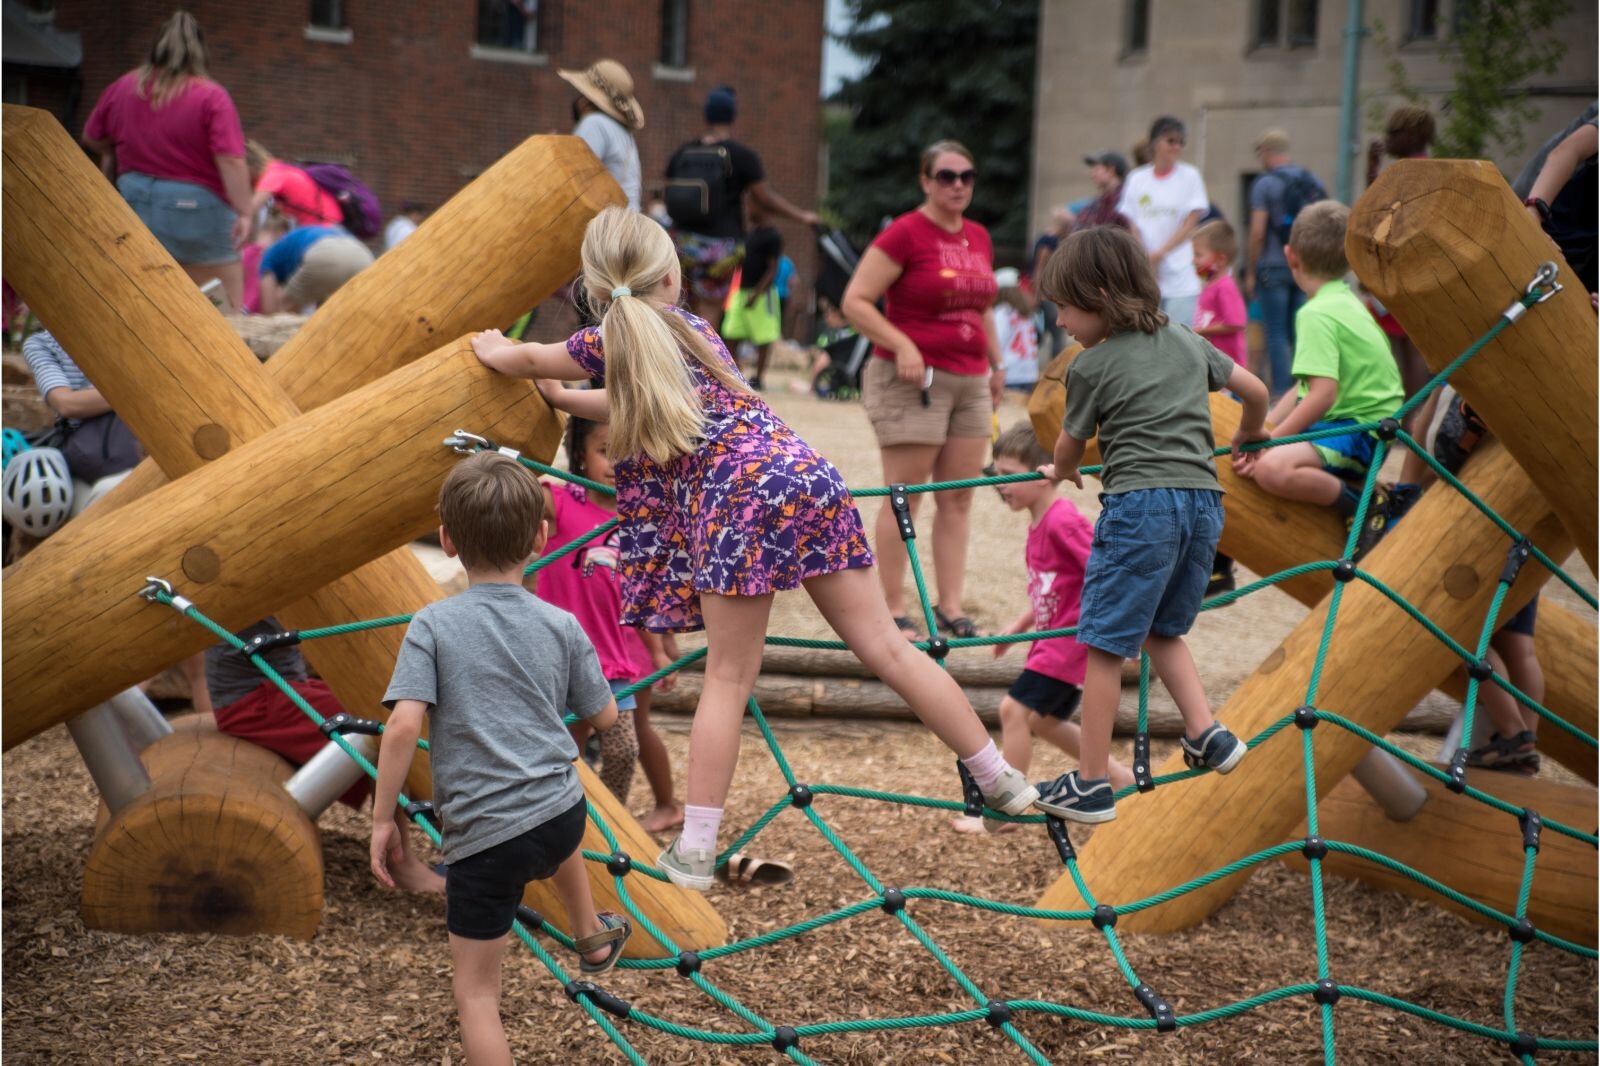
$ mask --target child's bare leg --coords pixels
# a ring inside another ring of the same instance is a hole
[[[1029,726],[1030,718],[1039,718],[1035,713],[1009,695],[1003,696],[999,709],[1001,728],[1001,751],[1007,763],[1026,774],[1031,761],[1031,732]]]
[[[1032,733],[1051,745],[1081,761],[1081,729],[1076,723],[1049,716],[1030,714]],[[1109,755],[1107,762],[1109,779],[1114,790],[1119,790],[1135,782],[1131,770]]]
[[[561,863],[551,880],[568,918],[570,933],[575,939],[601,932],[604,928],[594,907],[588,879],[580,846]],[[601,962],[610,954],[610,948],[608,944],[583,956],[591,962]]]
[[[1162,637],[1150,635],[1143,646],[1149,655],[1151,664],[1179,710],[1184,722],[1186,735],[1192,739],[1198,737],[1215,723],[1197,668],[1184,640],[1180,637]]]
[[[764,383],[765,376],[772,350],[771,342],[757,346],[757,358],[755,378]]]
[[[687,774],[687,801],[692,807],[721,808],[727,796],[738,757],[741,724],[749,697],[759,674],[772,596],[727,596],[703,594],[702,605],[708,645],[703,687],[693,720]]]
[[[399,829],[398,837],[401,845],[402,857],[390,863],[389,869],[397,887],[410,892],[441,894],[445,893],[445,879],[416,856],[411,844],[407,824],[409,820],[397,807],[394,813],[394,819]]]
[[[1511,738],[1524,730],[1524,719],[1520,708],[1514,697],[1491,681],[1484,681],[1478,685],[1479,713],[1487,714],[1495,732],[1502,737]],[[1497,673],[1506,678],[1507,664],[1492,645],[1486,657]]]
[[[450,934],[449,939],[453,970],[453,990],[459,1018],[466,1061],[471,1066],[510,1066],[513,1062],[499,1013],[502,959],[507,941],[506,935],[493,940],[476,940]]]
[[[1337,502],[1344,488],[1343,481],[1324,470],[1322,457],[1308,441],[1264,450],[1255,464],[1252,477],[1264,490],[1279,497],[1330,506]]]
[[[851,569],[811,578],[805,582],[806,590],[828,623],[864,664],[904,700],[923,723],[958,756],[968,757],[981,751],[992,741],[957,682],[922,652],[910,645],[896,628],[871,569]]]
[[[1082,725],[1079,736],[1080,779],[1095,780],[1109,777],[1109,747],[1121,694],[1122,657],[1089,646],[1081,707]]]
[[[654,807],[640,823],[648,832],[661,832],[682,825],[683,814],[674,797],[670,756],[659,734],[651,725],[649,711],[653,696],[650,688],[637,692],[634,725],[639,751],[639,763],[652,792]]]
[[[1545,676],[1536,656],[1534,638],[1526,634],[1502,629],[1492,637],[1491,644],[1505,662],[1506,672],[1503,676],[1536,703],[1543,704],[1546,692]],[[1537,733],[1540,720],[1536,712],[1518,705],[1525,730]]]
[[[1404,450],[1399,483],[1426,486],[1436,479],[1436,475],[1423,459],[1410,448],[1402,446]],[[1408,433],[1421,444],[1428,428],[1434,418],[1441,390],[1435,389],[1414,414],[1406,428]]]

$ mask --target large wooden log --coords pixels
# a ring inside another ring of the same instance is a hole
[[[1514,916],[1524,865],[1523,839],[1518,819],[1470,797],[1454,793],[1430,777],[1422,781],[1429,799],[1402,832],[1352,777],[1318,800],[1319,836],[1358,846],[1410,866],[1478,902]],[[1596,849],[1546,828],[1542,834],[1527,915],[1537,929],[1584,944],[1595,945],[1597,933]],[[1598,798],[1595,789],[1493,773],[1476,776],[1474,786],[1511,804],[1536,811],[1543,817],[1587,832],[1593,828]],[[1477,922],[1499,924],[1382,865],[1333,851],[1322,863],[1326,872],[1433,902]],[[1307,861],[1296,852],[1283,861],[1305,870]],[[1303,821],[1295,835],[1307,834]]]
[[[1229,776],[1211,774],[1130,799],[1116,821],[1100,827],[1081,857],[1085,881],[1102,902],[1127,903],[1166,890],[1288,838],[1304,813],[1305,789],[1300,732],[1290,727],[1263,743]],[[1504,561],[1504,540],[1459,493],[1430,493],[1364,561],[1363,567],[1463,645],[1474,645]],[[1346,585],[1314,703],[1381,735],[1391,732],[1415,703],[1455,667],[1454,653],[1363,580]],[[1309,676],[1317,657],[1331,598],[1316,608],[1238,689],[1217,716],[1241,738],[1251,738],[1305,701]],[[1495,441],[1481,445],[1464,470],[1464,482],[1496,511],[1556,558],[1571,550],[1570,538],[1511,455]],[[1247,873],[1219,880],[1157,907],[1127,915],[1121,924],[1136,931],[1168,932],[1194,925],[1223,904],[1242,883]],[[1371,748],[1358,735],[1326,724],[1315,731],[1316,794],[1327,794]],[[1504,601],[1507,613],[1527,602],[1548,576],[1538,568],[1526,568]],[[1070,877],[1063,876],[1039,901],[1044,908],[1075,908],[1084,905]],[[1182,757],[1175,754],[1158,773],[1182,771]]]
[[[1432,371],[1442,370],[1495,322],[1531,281],[1543,262],[1556,261],[1564,291],[1527,313],[1451,376],[1453,385],[1508,448],[1571,531],[1579,551],[1597,573],[1597,544],[1600,540],[1600,433],[1597,429],[1596,398],[1600,391],[1600,367],[1596,367],[1597,321],[1586,292],[1558,251],[1491,163],[1465,160],[1404,160],[1384,170],[1353,210],[1346,240],[1348,258],[1366,289],[1378,297],[1405,327]]]
[[[1338,558],[1346,537],[1341,520],[1330,509],[1285,500],[1267,494],[1249,480],[1237,477],[1224,459],[1217,465],[1227,514],[1220,548],[1258,574],[1269,575],[1312,560]],[[1598,732],[1596,693],[1600,688],[1595,662],[1600,661],[1600,638],[1594,622],[1549,601],[1541,603],[1536,649],[1546,677],[1545,707],[1592,736]],[[1051,364],[1029,402],[1030,420],[1041,443],[1053,444],[1064,417],[1066,367],[1081,348],[1068,348]],[[1556,727],[1540,730],[1540,746],[1551,756],[1592,782],[1596,779],[1596,751]],[[1334,586],[1330,571],[1318,571],[1283,582],[1276,586],[1308,606],[1316,606]],[[1240,406],[1217,393],[1210,396],[1215,438],[1220,442],[1230,441],[1239,424]],[[1458,668],[1440,688],[1453,698],[1464,701],[1467,681],[1464,669]],[[1098,449],[1090,442],[1085,464],[1099,463]]]

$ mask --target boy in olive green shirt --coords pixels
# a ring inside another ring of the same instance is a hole
[[[1295,281],[1308,298],[1296,315],[1293,371],[1298,387],[1281,398],[1269,416],[1273,438],[1376,421],[1394,414],[1404,399],[1399,371],[1382,330],[1342,278],[1349,269],[1343,248],[1350,209],[1326,199],[1304,208],[1296,219],[1284,252]],[[1351,523],[1360,500],[1354,488],[1366,478],[1376,441],[1369,431],[1321,438],[1235,456],[1234,470],[1276,496],[1334,507]],[[1389,492],[1377,485],[1353,556],[1358,559],[1381,537],[1389,517]]]

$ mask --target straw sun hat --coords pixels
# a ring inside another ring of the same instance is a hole
[[[626,68],[614,59],[600,59],[585,71],[558,70],[558,75],[601,110],[632,130],[642,129],[645,124],[641,105],[634,95],[634,82]]]

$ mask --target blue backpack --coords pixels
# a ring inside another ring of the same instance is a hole
[[[1269,172],[1279,177],[1284,186],[1280,202],[1281,211],[1271,222],[1277,234],[1283,242],[1287,243],[1295,218],[1309,204],[1328,198],[1328,192],[1319,179],[1307,169],[1293,164],[1289,164]]]

